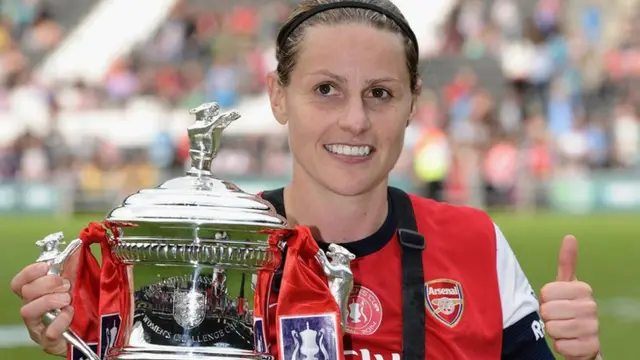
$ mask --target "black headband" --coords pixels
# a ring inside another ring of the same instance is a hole
[[[419,54],[419,49],[416,37],[412,29],[403,21],[397,16],[388,10],[376,5],[357,1],[339,1],[341,2],[336,2],[319,5],[299,14],[281,28],[277,38],[277,46],[282,47],[287,39],[296,28],[305,21],[317,14],[328,10],[340,8],[357,8],[370,10],[384,15],[393,21],[398,25],[405,35],[409,37],[417,54]]]

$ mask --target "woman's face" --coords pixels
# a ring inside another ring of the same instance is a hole
[[[390,32],[363,25],[341,25],[337,26],[315,26],[307,29],[294,69],[291,74],[289,85],[283,88],[277,84],[277,77],[273,73],[269,79],[269,89],[273,111],[279,122],[288,124],[290,146],[294,159],[294,174],[296,181],[313,181],[335,193],[347,196],[362,194],[385,182],[390,171],[394,166],[402,150],[405,129],[413,114],[417,95],[411,91],[409,75],[402,38]]]

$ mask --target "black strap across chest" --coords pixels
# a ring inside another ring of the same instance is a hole
[[[419,360],[426,359],[425,332],[424,278],[423,261],[422,254],[426,247],[425,240],[422,234],[418,233],[415,215],[411,201],[408,194],[401,190],[391,187],[389,189],[394,208],[398,219],[398,237],[401,247],[402,285],[402,304],[403,332],[402,360]]]

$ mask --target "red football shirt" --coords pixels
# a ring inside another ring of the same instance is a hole
[[[544,327],[537,314],[538,302],[514,255],[499,229],[484,212],[472,208],[452,206],[411,195],[418,231],[425,236],[426,248],[423,255],[425,277],[424,292],[426,319],[426,358],[439,360],[528,359],[545,360],[554,358],[544,339]],[[344,338],[344,354],[346,359],[379,360],[400,360],[402,351],[402,315],[401,248],[396,236],[397,219],[391,200],[387,219],[378,231],[370,237],[342,245],[358,257],[351,263],[355,285],[348,302],[347,333]],[[271,202],[280,215],[286,216],[281,189],[262,193],[262,197]],[[275,324],[271,324],[266,346],[277,355]],[[274,319],[277,299],[277,283],[276,279],[270,302],[268,319]],[[318,359],[322,359],[324,355],[317,353]],[[287,353],[279,358],[289,358]],[[280,334],[285,338],[291,334]]]

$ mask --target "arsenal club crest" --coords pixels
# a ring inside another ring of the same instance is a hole
[[[456,326],[462,317],[464,306],[464,300],[462,287],[459,282],[449,279],[435,279],[425,283],[424,287],[425,295],[425,305],[432,315],[446,325],[452,328]]]
[[[173,298],[173,316],[177,324],[178,324],[186,330],[191,329],[201,324],[205,318],[206,312],[206,299],[205,294],[196,290],[183,291],[176,289]]]
[[[324,360],[336,360],[340,359],[338,348],[337,327],[337,317],[333,314],[322,314],[324,315],[280,317],[280,339],[282,359],[293,360],[303,360],[307,359]]]

